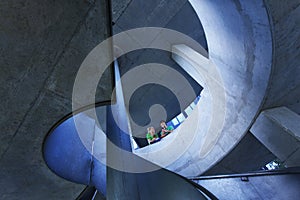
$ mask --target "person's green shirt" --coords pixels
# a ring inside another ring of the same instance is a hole
[[[146,138],[150,140],[153,140],[154,138],[158,138],[158,135],[156,134],[155,133],[152,137],[151,133],[147,133]]]
[[[168,127],[164,130],[170,131],[174,130],[173,126],[166,126]],[[164,135],[166,135],[170,133],[171,132],[166,132]],[[161,135],[163,135],[163,133],[161,130]]]
[[[172,131],[174,129],[173,126],[167,126],[167,129],[165,130]]]

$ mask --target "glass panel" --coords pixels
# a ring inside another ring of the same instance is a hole
[[[197,104],[200,99],[200,94],[199,97],[198,95],[194,101],[195,104]]]
[[[194,109],[196,105],[193,101],[190,106],[193,110]]]
[[[190,105],[189,108],[188,106],[185,110],[185,112],[187,115],[188,117],[192,112],[193,111]]]
[[[175,118],[172,120],[173,125],[175,126],[179,124],[178,120]]]
[[[181,124],[185,119],[185,115],[184,117],[183,113],[180,113],[177,117],[178,120]]]

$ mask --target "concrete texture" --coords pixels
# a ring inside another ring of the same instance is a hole
[[[120,32],[135,28],[144,27],[163,27],[172,29],[186,34],[191,37],[197,41],[205,48],[207,48],[206,40],[204,32],[201,24],[197,16],[189,2],[186,0],[177,0],[173,1],[157,0],[149,2],[146,2],[142,0],[124,0],[119,4],[120,0],[112,1],[113,8],[113,12],[119,8],[123,8],[118,12],[122,14],[115,16],[113,16],[114,20],[113,32],[116,34]],[[187,19],[190,23],[185,23]]]
[[[202,193],[192,185],[176,174],[166,170],[166,168],[148,172],[145,164],[152,166],[153,164],[137,157],[132,154],[129,158],[126,153],[131,152],[131,148],[129,132],[129,124],[123,94],[122,85],[120,82],[120,76],[118,67],[116,63],[115,67],[116,82],[116,97],[117,101],[115,105],[107,106],[107,136],[109,140],[107,147],[107,187],[108,185],[107,194],[107,199],[118,199],[122,200],[133,199],[147,200],[158,199],[174,200],[189,199],[206,199]],[[127,167],[132,165],[133,162],[137,168],[138,167],[141,172],[133,171],[133,173],[127,172]],[[118,169],[115,168],[109,164],[114,162],[118,162]],[[124,151],[115,151],[117,147]],[[114,145],[110,145],[111,141]]]
[[[133,0],[114,0],[111,2],[112,12],[112,20],[114,24],[117,21],[127,8],[131,2]]]
[[[185,0],[167,1],[160,0],[152,1],[133,0],[131,1],[123,1],[123,4],[117,7],[126,7],[118,17],[114,21],[113,32],[116,34],[129,29],[142,27],[146,26],[151,27],[161,27],[173,29],[189,36],[195,40],[207,50],[206,40],[202,26],[197,16],[189,2]],[[149,65],[147,70],[143,74],[139,74],[139,79],[150,74],[155,82],[160,82],[157,80],[162,78],[162,75],[171,82],[172,80],[177,88],[174,92],[154,84],[145,86],[141,86],[140,90],[136,92],[132,98],[125,95],[125,98],[131,98],[128,106],[133,125],[132,130],[138,145],[143,146],[147,144],[145,137],[145,131],[147,126],[154,126],[158,131],[159,125],[159,121],[163,119],[170,120],[182,111],[179,109],[177,99],[172,95],[168,95],[173,92],[176,96],[179,92],[183,93],[184,87],[175,80],[168,76],[168,71],[164,70],[160,73],[154,72]],[[180,72],[194,89],[197,96],[202,88],[183,70],[170,58],[171,53],[152,49],[143,49],[130,52],[118,59],[122,76],[139,65],[150,63],[157,63],[164,64]],[[158,120],[150,124],[150,117],[148,113],[150,107],[155,104],[158,104],[165,108],[165,112],[162,112],[162,108],[158,108],[154,113],[159,113],[151,117]],[[186,106],[190,104],[194,99],[195,95],[191,97],[187,96],[185,102]],[[145,128],[135,128],[134,123],[144,127]],[[113,2],[113,12],[115,2]],[[185,23],[188,18],[189,23]],[[125,89],[129,86],[124,85]]]
[[[41,145],[45,134],[54,123],[71,111],[71,87],[74,75],[83,59],[90,50],[108,35],[103,19],[107,16],[102,8],[106,1],[44,1],[15,0],[0,3],[0,94],[2,99],[0,109],[1,114],[0,121],[1,132],[0,147],[0,187],[0,199],[74,199],[84,187],[74,184],[57,177],[46,167],[42,158]],[[280,106],[285,106],[295,112],[300,114],[299,91],[299,7],[300,1],[279,0],[251,1],[191,1],[202,22],[207,41],[207,46],[210,57],[222,70],[234,71],[234,77],[224,72],[226,86],[233,92],[227,97],[234,100],[240,100],[238,104],[229,104],[230,111],[236,108],[240,111],[233,120],[228,120],[225,124],[230,131],[221,137],[232,137],[238,143],[247,130],[240,131],[237,127],[251,125],[262,108],[267,109]],[[114,29],[115,33],[132,28],[144,26],[165,26],[183,28],[188,25],[187,32],[194,37],[204,38],[196,18],[189,24],[187,19],[179,23],[180,15],[187,17],[189,12],[180,9],[189,6],[187,1],[173,1],[173,6],[168,6],[169,1],[151,1],[125,0],[113,5],[115,24]],[[100,84],[99,100],[110,98],[111,82],[108,76],[104,84]],[[266,100],[264,104],[259,103],[254,105],[253,109],[245,110],[244,106],[261,98]],[[181,163],[183,168],[191,165],[194,154],[185,156],[186,161]],[[235,145],[225,144],[218,147],[217,154],[225,149],[229,152]],[[266,86],[265,81],[269,79],[268,71],[272,63],[272,72],[268,84],[267,93],[261,93]],[[241,113],[252,117],[252,123],[239,115]],[[132,56],[128,62],[132,64],[137,61],[138,56]],[[262,191],[269,191],[268,184],[261,184]],[[195,8],[197,3],[202,3],[202,11]],[[241,91],[240,85],[246,85],[246,89]],[[233,137],[232,132],[237,133],[240,137]],[[217,158],[207,162],[216,163]],[[287,188],[288,193],[297,194]],[[195,22],[198,28],[192,28]],[[251,75],[261,73],[259,77]],[[168,24],[173,19],[174,25]],[[277,180],[270,180],[271,185]],[[202,169],[195,168],[200,173]],[[258,94],[252,98],[251,94]],[[224,195],[231,195],[224,191]]]
[[[242,113],[236,108],[226,107],[226,105],[239,104],[241,99],[237,98],[233,99],[224,97],[230,95],[232,89],[224,84],[224,74],[219,73],[220,69],[213,62],[186,45],[174,45],[172,51],[174,60],[196,81],[204,87],[199,101],[193,113],[169,136],[159,143],[135,150],[136,154],[159,165],[181,174],[190,176],[193,174],[199,174],[213,165],[216,160],[220,159],[228,153],[230,146],[236,145],[237,138],[241,137],[243,132],[248,128],[249,124],[239,123],[239,126],[235,126],[235,131],[231,131],[226,125],[232,118],[236,118],[235,115],[239,115],[239,120],[248,121],[250,124],[253,116],[248,113]],[[243,106],[245,110],[255,109],[255,104],[259,104],[262,100],[262,98],[255,99],[251,98],[252,101]],[[235,70],[226,71],[227,74],[233,73],[230,76],[235,77]],[[241,90],[248,89],[246,85],[239,85]],[[222,151],[215,152],[218,146],[223,146]],[[253,72],[252,76],[261,76],[261,74],[256,74]],[[263,95],[264,90],[260,91]],[[247,70],[244,75],[247,76]],[[226,134],[227,137],[221,137]],[[258,94],[250,94],[254,96]],[[231,82],[234,83],[234,78]],[[232,112],[227,112],[229,110]]]
[[[233,1],[222,4],[219,2],[210,2],[190,1],[195,9],[203,25],[207,38],[209,54],[209,58],[218,68],[224,82],[224,87],[226,91],[226,115],[224,127],[221,135],[215,147],[210,153],[212,157],[206,160],[213,160],[220,159],[219,156],[223,152],[230,151],[243,136],[246,132],[257,114],[264,99],[265,94],[271,69],[272,49],[272,42],[270,29],[267,12],[262,1],[253,1],[249,2],[241,1]],[[258,27],[258,23],[263,25]]]
[[[300,114],[299,93],[299,89],[298,85],[299,79],[299,50],[297,42],[299,41],[299,28],[298,30],[299,22],[299,5],[300,1],[264,1],[270,20],[273,44],[272,61],[272,71],[268,85],[268,89],[265,95],[266,100],[263,106],[263,109],[278,106],[285,106],[297,113]],[[235,149],[230,153],[219,163],[215,167],[211,169],[215,173],[228,171],[222,167],[224,166],[230,170],[240,168],[237,166],[233,167],[236,158],[242,156]],[[239,149],[240,144],[251,144],[251,140],[244,140],[244,138],[236,148]],[[279,142],[283,149],[288,146],[283,140]],[[299,161],[299,155],[295,154],[291,158]],[[260,148],[260,150],[254,150],[261,154],[265,148]],[[249,163],[251,160],[256,163],[258,159],[253,158],[249,158]],[[260,137],[264,137],[264,133],[261,133]]]
[[[1,39],[0,80],[1,84],[0,93],[2,98],[0,110],[1,114],[0,123],[1,130],[0,151],[1,180],[0,199],[73,199],[80,193],[84,186],[71,183],[56,176],[48,169],[43,160],[41,148],[44,137],[50,128],[60,119],[71,111],[71,96],[74,77],[83,59],[92,48],[108,36],[108,31],[106,22],[107,10],[102,5],[106,5],[106,1],[66,1],[62,2],[50,1],[22,1],[0,2],[0,35]],[[106,100],[110,95],[111,85],[102,84],[102,100]],[[105,20],[94,20],[98,18]]]
[[[180,142],[174,147],[166,148],[170,142],[162,141],[160,145],[156,144],[146,148],[134,151],[139,155],[171,170],[185,175],[189,175],[202,172],[231,151],[243,137],[253,123],[261,108],[270,90],[274,76],[274,70],[275,67],[272,56],[275,55],[272,48],[273,44],[274,34],[271,30],[273,21],[269,21],[270,8],[261,1],[243,2],[233,1],[222,4],[216,2],[194,1],[190,0],[191,3],[198,15],[203,25],[207,38],[209,57],[212,63],[216,64],[217,68],[221,75],[226,93],[226,116],[222,133],[216,144],[206,141],[203,143],[214,145],[213,149],[209,153],[205,158],[198,157],[196,152],[201,151],[201,141],[196,139],[201,133],[201,129],[205,129],[206,125],[205,122],[198,126],[188,127],[183,124],[183,130],[175,131],[175,133],[179,132],[184,135],[183,142],[186,139],[185,128],[191,132],[194,129],[198,130],[198,136],[194,139],[194,143],[188,149],[184,149]],[[183,60],[175,56],[175,60],[203,87],[205,92],[206,88],[205,81],[201,82],[201,78],[197,78],[197,70],[190,71],[191,67],[185,64]],[[182,50],[183,54],[179,56],[188,61],[192,59],[194,63],[199,64],[199,59],[193,59],[192,53],[187,50]],[[154,152],[167,148],[172,153],[158,158],[150,155]],[[292,91],[288,88],[287,92],[292,95],[289,99],[295,100],[299,91],[296,87]],[[176,154],[177,161],[171,164],[169,159],[174,160],[173,154]],[[209,118],[205,111],[199,107],[200,113]],[[176,150],[179,146],[185,152],[181,152],[181,157]],[[297,17],[290,25],[294,27],[294,21],[299,21]],[[298,37],[297,31],[293,33],[293,37]],[[227,157],[227,162],[231,162],[233,158]],[[294,4],[284,8],[289,9],[295,6]],[[204,104],[209,113],[209,104]],[[293,59],[293,63],[298,63],[298,59]],[[297,79],[297,73],[293,75],[293,79]],[[294,67],[286,69],[291,71]],[[213,137],[209,133],[208,137]],[[171,165],[166,166],[167,162]],[[265,147],[260,150],[264,151]],[[186,121],[190,121],[189,117]],[[249,145],[251,141],[247,141]],[[281,84],[280,87],[285,86]]]
[[[107,199],[139,199],[139,194],[138,185],[135,177],[121,170],[126,170],[127,163],[131,163],[133,161],[126,156],[127,152],[131,152],[131,145],[129,131],[129,123],[126,109],[125,105],[123,92],[122,85],[120,81],[120,73],[118,64],[115,61],[114,69],[115,75],[116,103],[107,107],[107,114],[106,118],[107,126],[107,137],[106,158],[108,166],[106,166],[107,174],[106,180],[107,184]],[[114,162],[118,163],[119,170],[118,170],[109,164]],[[116,152],[116,148],[121,150]]]
[[[288,174],[286,175],[263,176],[249,177],[247,181],[242,181],[241,178],[227,178],[221,179],[201,180],[196,182],[201,185],[207,189],[220,199],[228,200],[235,199],[233,200],[254,199],[262,199],[260,200],[269,199],[280,199],[291,200],[300,195],[300,189],[299,191],[300,183],[300,174]]]
[[[260,141],[275,155],[282,161],[283,161],[286,166],[291,167],[299,166],[300,164],[300,116],[292,111],[285,107],[280,107],[263,111],[256,120],[254,124],[251,129],[251,131],[256,138]]]
[[[300,78],[300,69],[299,65],[300,61],[300,53],[299,49],[300,41],[300,32],[299,28],[300,24],[300,0],[290,1],[279,1],[265,0],[272,23],[273,47],[273,61],[272,74],[269,85],[269,89],[266,96],[266,101],[263,107],[265,109],[282,106],[285,106],[300,114]]]
[[[166,138],[158,144],[147,146],[148,151],[144,149],[139,149],[135,151],[136,154],[157,164],[171,170],[185,175],[194,174],[204,169],[211,164],[211,160],[201,159],[209,153],[220,135],[224,123],[225,107],[225,92],[220,79],[220,75],[216,71],[216,66],[207,59],[207,58],[185,45],[175,45],[172,49],[173,54],[172,56],[179,65],[188,73],[201,85],[205,88],[201,93],[201,97],[192,114],[175,130]]]
[[[271,152],[257,139],[249,131],[242,139],[234,148],[231,152],[226,155],[222,160],[208,170],[203,175],[231,174],[234,173],[242,173],[261,170],[260,169],[264,166],[271,161],[276,159],[276,156]]]
[[[96,187],[99,193],[106,194],[106,139],[105,134],[101,128],[96,123],[95,119],[91,118],[92,114],[91,109],[66,119],[48,134],[43,143],[43,153],[44,159],[48,167],[57,175],[69,181],[82,184]],[[106,106],[101,107],[96,107],[96,113],[106,113]],[[101,122],[106,124],[106,118],[99,115],[97,119]]]

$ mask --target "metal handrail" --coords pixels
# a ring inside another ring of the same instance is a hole
[[[186,177],[190,180],[204,180],[215,179],[234,178],[248,177],[261,176],[279,175],[290,174],[300,174],[300,167],[291,167],[289,168],[281,169],[277,170],[273,170],[259,171],[244,173],[229,174],[215,175],[199,176],[191,177]]]
[[[93,186],[86,186],[84,189],[75,200],[92,200],[97,192],[97,189]]]
[[[218,198],[212,193],[208,190],[202,186],[193,181],[188,178],[178,174],[174,172],[170,171],[172,173],[175,175],[176,175],[183,179],[187,182],[192,185],[196,188],[201,192],[211,199],[212,200],[218,200]]]

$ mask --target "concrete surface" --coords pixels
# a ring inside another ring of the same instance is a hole
[[[241,138],[251,122],[254,116],[247,113],[239,112],[238,107],[232,108],[226,105],[240,104],[241,99],[237,98],[224,98],[234,94],[231,88],[225,84],[229,82],[220,71],[224,72],[225,69],[220,70],[219,66],[215,65],[213,62],[186,45],[181,44],[173,46],[172,50],[173,54],[172,57],[193,79],[205,88],[201,93],[201,97],[193,112],[184,122],[181,126],[172,132],[172,134],[159,143],[135,150],[136,154],[159,165],[186,176],[190,176],[193,174],[199,174],[207,170],[210,166],[214,165],[217,160],[229,153],[230,149],[238,142],[237,138]],[[243,100],[248,102],[242,109],[248,110],[255,109],[255,106],[261,103],[265,87],[260,90],[261,96],[259,99],[257,93],[247,94],[252,96],[251,99]],[[238,120],[242,120],[244,123],[238,123],[233,132],[225,126],[229,121],[238,117],[234,115],[239,115]],[[234,85],[235,78],[235,71],[231,69],[226,72],[231,79]],[[240,84],[239,86],[242,91],[248,89],[248,86]],[[252,77],[261,76],[259,72],[256,73],[252,72]],[[244,71],[244,77],[248,76],[247,71]],[[223,147],[220,152],[219,146]],[[268,80],[264,80],[266,85]],[[225,135],[226,133],[226,137],[221,137]]]
[[[204,87],[199,101],[192,113],[184,122],[167,137],[160,142],[134,151],[138,155],[148,160],[178,173],[181,173],[185,175],[199,173],[200,168],[204,169],[211,164],[209,160],[204,163],[198,164],[202,157],[214,147],[206,144],[214,144],[220,135],[221,128],[224,122],[224,118],[225,112],[224,108],[225,102],[225,92],[220,82],[220,75],[215,72],[215,66],[207,58],[196,52],[192,49],[185,45],[177,45],[172,48],[173,54],[177,53],[178,57],[173,57],[185,71],[191,75],[198,83]],[[188,65],[182,62],[182,59],[190,60],[192,64]],[[215,115],[223,117],[220,121]],[[187,162],[191,163],[189,167],[185,166]],[[207,69],[208,73],[203,74]],[[208,123],[208,121],[212,121],[212,123]],[[184,89],[188,92],[187,88]],[[219,105],[217,107],[213,105]],[[215,129],[216,126],[219,129]],[[193,155],[191,159],[190,155]]]
[[[0,41],[1,45],[0,74],[0,93],[2,98],[0,109],[1,114],[0,121],[1,132],[0,147],[0,177],[0,199],[74,199],[85,186],[75,184],[58,177],[51,172],[45,164],[42,157],[42,145],[44,137],[50,128],[60,119],[72,111],[71,100],[73,81],[80,64],[91,49],[108,36],[108,32],[106,23],[107,11],[102,5],[106,5],[106,1],[66,1],[62,2],[50,1],[35,1],[18,0],[0,3]],[[104,100],[110,97],[111,85],[101,84],[100,97]],[[104,20],[95,20],[99,18]]]
[[[176,174],[164,169],[148,172],[145,164],[152,166],[153,164],[139,158],[133,154],[129,157],[126,152],[131,152],[131,146],[129,132],[129,126],[130,124],[128,120],[123,94],[122,85],[119,81],[120,81],[118,65],[115,63],[116,87],[116,97],[117,101],[115,105],[107,106],[107,135],[108,139],[107,152],[107,199],[118,199],[122,200],[137,199],[143,200],[162,199],[168,200],[195,199],[206,199],[202,193],[192,185]],[[128,172],[126,168],[132,165],[133,162],[135,167],[139,168],[141,172],[136,171]],[[118,170],[109,164],[118,162]],[[115,151],[117,147],[123,150],[121,151]],[[110,144],[111,141],[114,145]]]
[[[256,138],[262,143],[288,167],[292,167],[299,166],[300,164],[300,116],[292,111],[285,107],[279,107],[277,108],[269,109],[262,112],[256,120],[250,131],[251,131]]]
[[[123,91],[121,82],[120,78],[120,74],[119,67],[117,62],[114,63],[115,81],[116,81],[115,88],[116,103],[107,107],[106,124],[107,122],[107,139],[103,142],[107,142],[106,149],[106,158],[107,164],[106,168],[107,174],[106,178],[107,190],[107,199],[139,199],[139,191],[137,182],[135,177],[125,172],[124,171],[128,165],[127,163],[134,162],[127,155],[128,152],[131,152],[131,145],[129,132],[129,123],[126,109],[124,99]],[[117,168],[109,163],[117,163],[119,168]],[[117,147],[119,151],[115,151]]]
[[[170,142],[161,141],[161,144],[157,144],[141,149],[135,151],[137,154],[158,164],[165,167],[169,163],[168,168],[179,173],[186,175],[201,173],[232,150],[242,138],[254,121],[260,110],[270,89],[269,77],[274,76],[271,72],[273,55],[271,28],[268,13],[263,1],[241,2],[234,1],[230,3],[228,1],[223,5],[216,2],[194,1],[190,1],[198,15],[203,25],[204,30],[207,36],[208,49],[211,62],[215,64],[221,75],[226,93],[226,114],[224,126],[217,143],[213,143],[214,147],[205,158],[198,157],[196,152],[201,151],[201,141],[195,138],[193,145],[185,149],[178,140],[175,147],[166,148]],[[178,132],[184,135],[182,141],[186,140],[186,131],[181,131],[187,129],[191,133],[193,128],[198,130],[198,136],[201,135],[201,129],[205,129],[206,124],[202,122],[202,125],[190,127],[183,125],[182,130],[175,131],[174,134]],[[206,89],[205,81],[201,82],[201,78],[197,78],[194,71],[190,72],[185,63],[175,56],[176,61],[204,88],[203,93]],[[160,152],[161,149],[168,149],[169,153],[161,157],[153,157],[151,152]],[[182,50],[184,55],[179,55],[186,60],[191,60],[193,56],[188,50]],[[199,107],[199,113],[209,117],[203,109]],[[182,152],[180,157],[177,150],[179,145]],[[176,162],[170,164],[170,160],[177,158]],[[194,58],[193,63],[201,62]],[[204,144],[210,144],[210,142],[204,141]],[[297,37],[297,32],[292,33]],[[292,61],[297,63],[297,58]],[[205,104],[206,109],[210,107]],[[295,89],[296,94],[299,90]],[[210,138],[213,136],[208,134]],[[194,144],[197,148],[193,148]],[[199,105],[201,105],[202,98]]]
[[[105,195],[106,193],[106,136],[102,129],[96,124],[95,119],[91,118],[92,114],[91,109],[90,109],[66,119],[48,134],[43,143],[43,153],[44,159],[48,167],[57,175],[72,182],[79,183],[84,185],[95,186],[99,192]],[[106,123],[105,113],[106,106],[96,107],[96,112],[100,114],[98,116],[98,122]]]
[[[249,2],[241,1],[234,1],[223,3],[218,2],[194,1],[190,1],[198,15],[202,24],[207,37],[209,56],[210,60],[217,66],[223,80],[226,93],[226,114],[225,123],[220,137],[215,147],[211,152],[211,159],[216,161],[221,158],[218,156],[224,152],[229,152],[243,136],[247,131],[258,112],[263,101],[268,84],[268,79],[271,70],[272,52],[272,41],[267,12],[262,1],[253,1]],[[258,23],[264,26],[257,26]]]
[[[231,152],[227,154],[224,158],[215,165],[211,167],[208,171],[207,171],[202,175],[232,174],[233,173],[242,173],[261,170],[260,169],[264,166],[271,161],[276,159],[276,156],[271,152],[257,139],[253,136],[251,132],[248,132],[242,139],[234,148]]]
[[[299,114],[300,113],[299,94],[299,86],[298,88],[299,76],[299,48],[296,46],[300,36],[298,27],[300,19],[298,10],[299,8],[300,1],[267,1],[264,3],[269,15],[273,42],[272,63],[272,72],[271,74],[267,92],[265,96],[266,100],[263,106],[263,109],[272,108],[278,106],[286,106],[291,110]],[[236,151],[242,144],[249,145],[254,140],[246,140],[242,139],[238,146],[217,165],[211,169],[215,173],[227,170],[222,167],[224,165],[230,169],[228,170],[235,169],[239,166],[232,167],[237,157],[233,156],[241,153]],[[252,157],[247,161],[256,163],[259,158]],[[280,145],[283,149],[287,146],[286,142],[282,141],[281,140]],[[254,153],[257,155],[261,155],[263,148],[259,150],[255,150],[260,153]],[[260,137],[264,137],[262,132]],[[242,155],[240,159],[243,159]]]
[[[0,122],[1,131],[0,150],[1,155],[0,160],[0,199],[74,199],[82,190],[84,186],[73,184],[55,176],[45,165],[42,159],[41,146],[45,134],[54,123],[71,111],[70,90],[72,83],[73,77],[86,54],[97,44],[107,36],[106,27],[100,19],[106,16],[100,5],[102,1],[38,1],[15,0],[0,3],[0,95],[2,99],[0,109],[1,113]],[[236,85],[232,83],[229,75],[226,83],[234,92],[228,98],[243,100],[237,105],[228,105],[233,108],[237,107],[242,111],[246,101],[253,101],[247,94],[256,91],[259,99],[262,95],[267,100],[262,108],[266,109],[278,106],[285,106],[295,112],[300,114],[299,91],[299,9],[300,0],[288,1],[270,0],[256,1],[193,1],[202,4],[203,13],[196,9],[202,22],[206,37],[208,50],[215,63],[223,69],[236,70]],[[127,21],[123,27],[115,25],[115,32],[138,26],[165,24],[169,19],[164,8],[168,7],[166,1],[151,1],[152,5],[148,7],[148,13],[143,0],[129,10],[131,4],[129,0],[125,0],[113,5],[113,9],[117,15],[113,18],[116,22]],[[100,97],[110,96],[110,84],[100,84]],[[261,89],[265,87],[264,82],[268,78],[267,71],[271,62],[272,71],[266,94],[261,94]],[[252,79],[252,66],[257,66],[264,72],[259,79]],[[177,8],[170,7],[175,19],[180,7],[188,6],[185,1],[176,1]],[[236,119],[225,124],[234,132],[235,127],[240,125]],[[242,93],[238,92],[239,83],[245,83],[249,88]],[[260,105],[256,105],[252,110],[243,112],[254,116]],[[184,20],[179,23],[175,26],[182,28],[188,20]],[[188,28],[186,32],[195,31],[199,28]],[[134,56],[129,62],[136,62],[138,57]],[[142,17],[145,12],[150,18]],[[149,24],[147,20],[158,21]],[[241,76],[246,71],[248,76]],[[190,165],[191,161],[182,164]],[[264,14],[266,7],[268,15]],[[242,122],[245,126],[249,122]],[[117,6],[122,7],[118,11]],[[147,14],[152,11],[152,15]]]
[[[216,180],[217,179],[195,181],[199,184],[206,188],[216,196],[220,199],[229,200],[257,199],[265,200],[266,199],[279,199],[292,200],[296,197],[300,195],[300,189],[299,191],[300,183],[300,174],[288,174],[286,175],[262,176],[253,177],[249,177],[247,181],[242,181],[241,178],[228,178]]]
[[[116,34],[129,29],[142,27],[146,26],[151,27],[161,27],[173,29],[189,36],[195,40],[205,48],[207,49],[206,40],[202,26],[197,16],[192,7],[187,0],[166,1],[160,0],[153,1],[133,0],[127,4],[125,3],[127,7],[118,18],[114,20],[113,32]],[[125,99],[130,98],[129,111],[132,118],[132,131],[139,146],[144,146],[148,143],[145,138],[145,132],[146,128],[138,128],[134,126],[134,122],[141,126],[146,127],[151,125],[158,129],[160,120],[165,119],[169,120],[181,112],[178,108],[178,103],[174,97],[180,92],[181,94],[184,87],[168,76],[168,71],[164,70],[160,73],[154,73],[150,64],[144,73],[138,76],[146,76],[151,75],[154,82],[160,82],[156,79],[161,79],[162,75],[171,82],[172,80],[177,88],[173,91],[169,89],[154,84],[142,86],[131,98],[125,95]],[[199,94],[202,88],[183,70],[171,59],[170,52],[161,51],[152,49],[143,49],[130,52],[118,59],[122,76],[140,65],[150,63],[157,63],[164,64],[176,70],[183,75],[194,89],[196,94]],[[162,108],[158,108],[154,113],[160,113],[156,118],[154,114],[152,118],[158,120],[150,124],[150,118],[148,112],[150,107],[155,104],[159,104],[165,108],[165,112],[161,112]],[[195,98],[187,96],[184,104],[189,105]],[[185,23],[187,18],[190,23]],[[125,83],[124,88],[128,87]],[[176,95],[168,95],[173,93]]]
[[[266,96],[266,101],[263,107],[265,109],[282,106],[286,106],[300,115],[300,104],[299,106],[300,98],[300,69],[299,65],[300,61],[300,53],[299,49],[300,41],[300,31],[298,27],[300,26],[300,0],[290,1],[279,1],[265,0],[272,21],[273,49],[273,61],[272,74],[269,85],[269,89]]]

